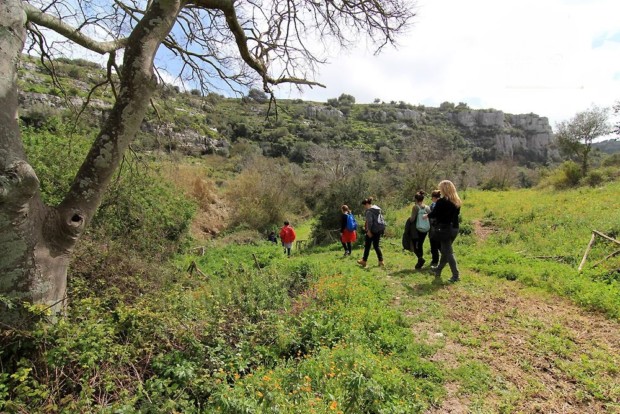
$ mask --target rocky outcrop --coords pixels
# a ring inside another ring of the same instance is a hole
[[[547,118],[532,114],[524,114],[514,115],[494,110],[466,110],[448,113],[449,119],[465,130],[466,136],[474,145],[485,149],[488,153],[492,153],[495,158],[519,158],[532,161],[543,162],[559,158],[559,153],[553,144],[554,140],[552,129]]]
[[[385,123],[394,121],[401,122],[410,122],[417,123],[422,117],[422,113],[409,109],[393,109],[389,110],[368,108],[361,116],[361,119],[374,122]]]
[[[202,135],[192,130],[175,131],[171,125],[158,125],[147,122],[142,122],[141,131],[160,137],[164,138],[166,145],[183,152],[191,154],[215,154],[228,156],[230,151],[230,145],[228,141],[224,139],[216,139],[208,136]]]
[[[313,106],[315,105],[306,107],[306,118],[319,120],[324,121],[330,119],[334,119],[338,120],[344,118],[344,114],[339,110],[335,108],[326,106]]]

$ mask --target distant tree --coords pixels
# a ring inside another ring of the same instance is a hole
[[[338,99],[338,104],[342,106],[342,105],[347,106],[352,106],[356,102],[355,98],[351,95],[343,93]]]
[[[269,99],[268,95],[265,92],[255,88],[251,88],[247,96],[257,102],[262,103],[267,102]]]
[[[516,162],[510,159],[503,159],[505,160],[495,161],[490,163],[485,166],[486,178],[482,185],[482,189],[487,190],[507,190],[515,183],[516,179],[517,169]]]
[[[329,98],[326,103],[329,106],[336,108],[339,106],[339,102],[337,98]]]
[[[608,122],[608,109],[594,106],[588,110],[578,113],[569,121],[564,121],[557,124],[556,138],[558,146],[561,152],[570,158],[580,161],[582,177],[588,173],[590,155],[592,148],[592,144],[595,139],[610,133],[612,129]]]
[[[3,0],[0,9],[0,206],[0,321],[6,325],[28,320],[20,303],[33,303],[45,306],[53,313],[61,312],[66,308],[67,270],[76,244],[91,221],[128,147],[138,132],[158,83],[158,73],[154,65],[158,56],[163,59],[176,58],[180,67],[179,79],[191,79],[200,86],[201,93],[226,83],[236,91],[259,81],[266,89],[285,83],[300,85],[324,86],[314,80],[305,78],[305,74],[314,73],[322,62],[321,51],[310,48],[319,37],[327,44],[333,42],[343,47],[365,35],[373,41],[378,51],[395,41],[395,36],[406,29],[414,15],[407,0],[349,1],[274,0],[267,2],[252,2],[228,0],[160,0],[144,1],[122,0]],[[25,47],[30,51],[38,47],[44,57],[57,56],[61,52],[53,48],[59,36],[88,50],[107,56],[107,82],[116,100],[63,200],[58,205],[50,206],[42,202],[39,179],[27,159],[16,115],[18,107],[18,63]],[[117,63],[117,56],[122,56],[122,66]]]

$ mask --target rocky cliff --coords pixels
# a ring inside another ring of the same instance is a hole
[[[463,132],[465,137],[475,145],[483,150],[479,155],[482,161],[488,158],[512,158],[521,161],[546,162],[560,158],[554,143],[554,137],[548,118],[539,116],[535,114],[524,114],[514,115],[494,110],[461,110],[447,113],[448,119],[457,125]]]

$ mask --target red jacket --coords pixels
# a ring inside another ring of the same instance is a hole
[[[282,242],[283,243],[291,243],[296,240],[296,235],[294,230],[292,226],[288,225],[281,227],[281,229],[279,235]]]

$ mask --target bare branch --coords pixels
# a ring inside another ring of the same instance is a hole
[[[97,41],[86,36],[77,29],[63,22],[57,17],[47,14],[25,2],[23,4],[29,21],[38,25],[45,27],[62,35],[80,45],[92,51],[102,54],[107,53],[121,49],[125,47],[127,43],[127,38],[119,39],[113,41],[103,42]]]

